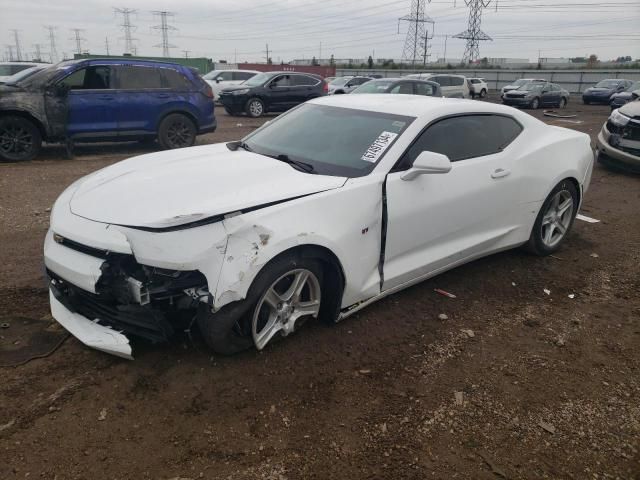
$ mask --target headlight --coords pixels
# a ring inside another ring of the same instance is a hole
[[[250,89],[245,89],[237,90],[230,92],[234,95],[241,95],[249,93]]]
[[[611,114],[609,118],[609,119],[613,124],[618,126],[623,127],[627,125],[630,119],[631,118],[621,113],[616,109]]]

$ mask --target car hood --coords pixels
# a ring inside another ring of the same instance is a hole
[[[584,93],[605,94],[609,94],[615,91],[613,90],[615,89],[590,87],[591,88],[586,89]]]
[[[633,119],[640,120],[640,101],[636,100],[636,101],[629,102],[624,105],[618,109],[619,112]]]
[[[616,98],[617,99],[622,99],[627,100],[632,98],[632,93],[630,92],[622,92],[612,95],[612,99]]]
[[[77,182],[70,203],[70,209],[74,214],[92,220],[105,223],[156,229],[169,228],[200,221],[207,218],[257,207],[341,187],[347,178],[304,173],[283,162],[243,150],[230,151],[224,143],[144,155],[120,162],[91,174]]]
[[[245,85],[239,84],[241,85],[233,86],[229,86],[222,89],[221,92],[230,92],[239,90],[243,90],[253,88]]]

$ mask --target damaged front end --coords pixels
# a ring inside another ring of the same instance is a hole
[[[205,276],[197,270],[183,271],[145,266],[137,262],[135,257],[131,255],[102,251],[73,242],[57,235],[55,239],[56,248],[64,250],[82,263],[75,269],[80,273],[77,278],[57,268],[52,261],[47,267],[53,316],[76,337],[88,346],[126,358],[132,358],[128,337],[134,337],[154,343],[166,342],[178,329],[187,328],[195,317],[198,303],[212,303]],[[80,280],[82,265],[91,265],[99,265],[99,270],[91,273],[91,278],[96,279],[91,292]],[[73,268],[73,261],[66,264]]]

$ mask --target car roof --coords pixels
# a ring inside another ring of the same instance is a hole
[[[103,65],[142,65],[165,66],[180,68],[184,67],[183,65],[176,63],[164,61],[130,58],[101,58],[79,59],[78,63],[94,64],[97,63]]]
[[[511,107],[499,104],[469,100],[398,94],[394,95],[362,94],[358,95],[348,95],[326,96],[314,99],[306,103],[356,109],[397,115],[410,116],[427,119],[436,118],[447,115],[469,113],[493,113],[513,116],[519,119],[529,116],[532,120],[536,120],[529,115]]]

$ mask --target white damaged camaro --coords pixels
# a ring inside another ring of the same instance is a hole
[[[130,337],[164,342],[177,330],[196,322],[209,346],[218,353],[229,354],[251,347],[262,349],[274,338],[290,334],[311,317],[332,323],[385,296],[461,264],[498,251],[523,246],[535,254],[546,255],[557,250],[571,228],[592,175],[593,155],[588,135],[548,125],[517,109],[482,102],[399,95],[361,95],[318,98],[289,111],[237,142],[153,153],[125,160],[80,179],[65,190],[54,205],[44,248],[53,317],[86,345],[131,359]]]

